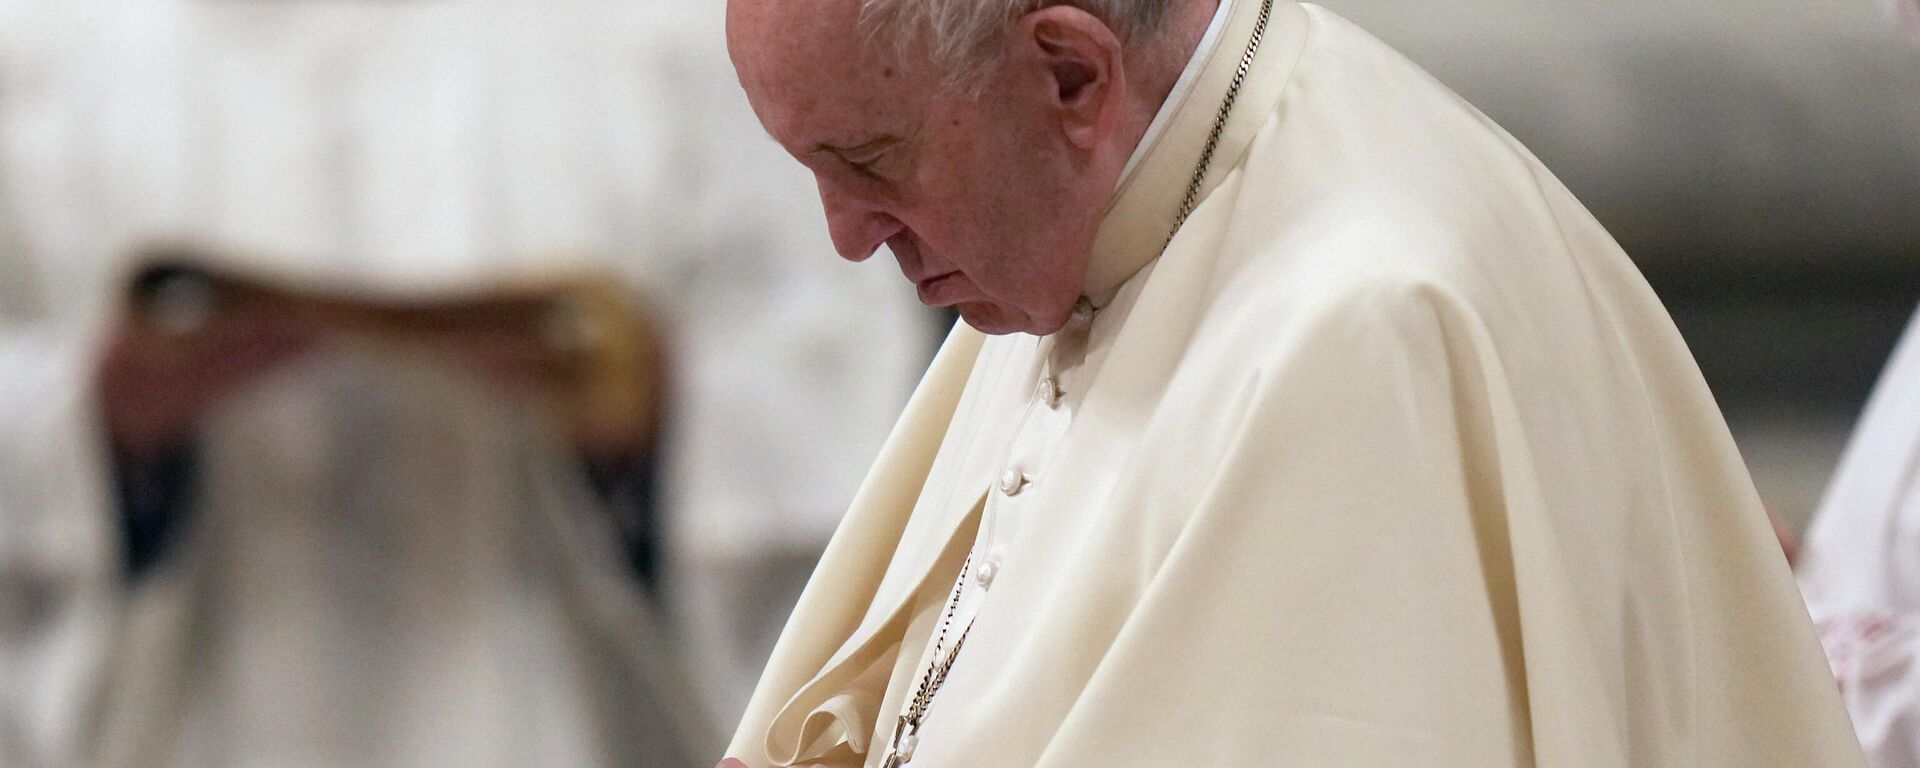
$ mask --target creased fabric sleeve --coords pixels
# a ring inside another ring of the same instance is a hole
[[[854,760],[844,743],[864,740],[849,729],[866,727],[871,717],[843,717],[835,711],[854,701],[879,702],[885,682],[882,676],[857,675],[854,690],[833,692],[822,707],[796,706],[795,698],[810,692],[835,655],[853,650],[842,646],[876,607],[874,595],[881,586],[892,552],[899,539],[980,348],[982,337],[963,325],[956,325],[881,451],[874,468],[851,505],[844,522],[823,555],[774,651],[726,754],[753,768],[833,759]],[[793,739],[771,739],[776,722],[790,724],[798,719],[803,733]]]
[[[1782,657],[1768,638],[1744,647],[1695,648],[1696,631],[1681,620],[1666,637],[1638,631],[1631,601],[1685,603],[1685,596],[1626,588],[1633,563],[1618,571],[1591,570],[1559,549],[1569,545],[1605,550],[1632,538],[1611,536],[1633,511],[1586,505],[1543,484],[1503,371],[1471,309],[1435,288],[1396,282],[1359,288],[1330,304],[1254,381],[1244,421],[1199,503],[1038,764],[1043,768],[1191,765],[1420,766],[1463,768],[1670,765],[1673,754],[1693,755],[1693,767],[1847,765],[1852,746],[1789,735],[1767,744],[1721,737],[1742,731],[1703,713],[1731,712],[1748,722],[1782,724],[1830,716],[1820,705],[1752,695],[1742,684],[1700,680],[1725,668],[1695,660],[1712,653],[1737,663],[1785,661],[1783,672],[1762,666],[1745,671],[1763,686],[1775,675],[1804,675],[1791,638]],[[1737,693],[1735,706],[1694,707],[1695,686],[1702,697]],[[1601,523],[1572,530],[1562,516],[1601,517]],[[1649,556],[1620,551],[1602,561]],[[1561,430],[1600,428],[1568,421]]]
[[[1309,331],[1255,381],[1246,419],[1183,532],[1041,761],[1042,766],[1288,765],[1339,766],[1415,765],[1504,766],[1525,764],[1524,695],[1508,559],[1501,539],[1497,490],[1463,474],[1462,401],[1452,382],[1446,344],[1431,306],[1392,288],[1357,296]]]

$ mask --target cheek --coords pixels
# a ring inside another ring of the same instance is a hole
[[[999,214],[1006,171],[990,149],[977,143],[950,140],[930,143],[915,171],[902,215],[908,225],[941,259],[977,277],[986,253],[1002,246]]]
[[[1085,260],[1073,257],[1086,214],[1073,204],[1073,170],[1045,135],[1030,127],[1022,130],[1005,121],[998,125],[959,117],[938,122],[940,136],[928,142],[914,176],[914,221],[907,222],[926,246],[930,260],[963,271],[983,294],[1016,316],[1052,307],[1063,293],[1077,293],[1078,276],[1072,266]],[[1025,325],[1014,317],[996,318],[994,325],[1008,322]],[[987,320],[985,307],[967,313]]]
[[[975,134],[978,140],[949,144],[938,163],[923,178],[930,206],[926,214],[942,222],[943,228],[975,249],[1020,250],[1019,243],[1033,243],[1032,248],[1050,239],[1049,235],[1063,223],[1062,187],[1054,159],[1036,150],[1034,142],[1020,140],[1004,131],[982,130]]]

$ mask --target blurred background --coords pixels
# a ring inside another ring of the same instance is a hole
[[[0,0],[0,766],[710,766],[813,562],[949,321],[919,307],[887,259],[852,267],[833,256],[807,174],[761,133],[731,77],[718,0],[133,0]],[[1868,390],[1920,296],[1920,55],[1873,0],[1470,0],[1325,0],[1419,61],[1520,138],[1569,184],[1635,257],[1689,341],[1772,508],[1797,529],[1813,511]]]

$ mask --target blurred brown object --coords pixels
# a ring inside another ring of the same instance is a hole
[[[1767,513],[1771,526],[1790,567],[1796,563],[1798,546],[1797,538],[1793,532],[1791,527],[1782,516],[1773,510],[1772,506],[1763,501],[1763,506]]]
[[[126,320],[111,347],[134,359],[172,361],[183,375],[237,365],[244,370],[272,365],[316,341],[345,337],[443,356],[474,369],[498,385],[548,398],[580,447],[591,456],[622,456],[644,443],[654,428],[662,386],[661,347],[655,325],[613,276],[576,270],[547,276],[419,290],[329,283],[306,275],[275,273],[211,249],[171,245],[146,249],[136,261],[128,284]],[[232,386],[215,382],[204,396],[217,396]],[[150,363],[133,368],[150,373],[162,366]],[[109,365],[103,367],[103,380],[112,378]]]

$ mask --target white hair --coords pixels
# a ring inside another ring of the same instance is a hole
[[[861,21],[871,39],[889,40],[902,52],[928,61],[945,73],[951,86],[966,88],[977,86],[1002,53],[996,42],[1009,26],[1025,14],[1045,7],[1068,5],[1081,9],[1104,21],[1129,48],[1149,43],[1160,33],[1178,0],[862,0]]]

